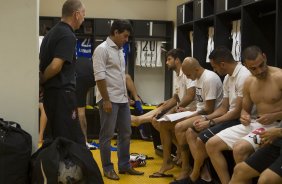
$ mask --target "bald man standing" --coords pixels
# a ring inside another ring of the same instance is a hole
[[[81,129],[78,117],[77,109],[76,94],[75,92],[76,88],[75,66],[76,60],[75,50],[76,44],[76,37],[74,33],[75,30],[79,29],[84,20],[85,14],[85,8],[80,0],[68,0],[63,4],[62,11],[62,16],[61,21],[54,26],[46,35],[43,40],[40,49],[40,83],[44,90],[44,96],[43,103],[46,113],[48,121],[47,126],[47,136],[54,139],[57,137],[63,137],[78,143],[85,145],[85,141]]]
[[[178,176],[176,181],[172,182],[173,184],[178,183],[187,182],[187,177],[189,181],[189,170],[188,153],[189,149],[188,144],[186,140],[185,133],[188,128],[194,127],[194,122],[197,120],[206,118],[206,115],[211,114],[216,108],[220,106],[223,97],[222,84],[221,80],[218,75],[214,72],[203,68],[200,64],[196,58],[188,57],[184,59],[182,66],[183,72],[186,76],[188,78],[195,81],[196,94],[197,108],[196,112],[190,116],[185,118],[183,121],[178,122],[175,126],[175,133],[179,146],[181,150],[182,166],[180,175]]]

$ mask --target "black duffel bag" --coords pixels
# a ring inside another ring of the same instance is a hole
[[[31,161],[31,184],[56,184],[58,183],[69,184],[73,183],[78,184],[103,184],[104,182],[98,166],[94,159],[92,154],[88,148],[84,145],[81,145],[74,142],[63,137],[57,137],[53,142],[45,141],[44,142],[41,148],[36,151],[32,156]]]
[[[29,163],[31,155],[32,145],[32,139],[30,134],[24,131],[18,123],[13,122],[9,121],[5,121],[2,119],[0,119],[0,184],[25,184],[29,183],[29,179],[28,175],[29,169]]]

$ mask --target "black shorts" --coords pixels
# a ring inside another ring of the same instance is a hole
[[[53,89],[49,89],[44,92],[44,100],[43,104],[48,120],[45,134],[47,138],[55,139],[57,137],[64,137],[73,141],[81,144],[85,144],[85,140],[81,130],[80,124],[78,118],[77,106],[75,92],[66,90]]]
[[[222,123],[216,125],[200,132],[198,135],[199,138],[205,143],[212,137],[216,134],[225,129],[233,126],[236,125],[240,124],[240,121],[238,120],[233,120],[229,121]]]
[[[93,63],[91,58],[78,57],[77,60],[75,68],[76,74],[76,92],[78,107],[85,107],[86,103],[87,92],[88,92],[90,88],[95,86],[95,80],[94,78]]]
[[[81,77],[77,77],[76,80],[76,93],[77,103],[78,107],[85,107],[86,105],[86,101],[87,93],[91,87],[93,87],[95,84],[94,77],[92,76],[83,76]]]
[[[273,144],[269,144],[259,149],[248,158],[247,158],[245,162],[251,167],[260,173],[261,173],[266,169],[268,168],[276,173],[281,177],[282,177],[282,152],[281,147]]]

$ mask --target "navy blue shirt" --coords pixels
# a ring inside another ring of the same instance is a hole
[[[52,62],[53,58],[59,58],[65,61],[63,65],[62,70],[56,75],[45,82],[43,86],[45,90],[52,89],[64,89],[74,91],[76,86],[75,72],[76,52],[75,54],[76,41],[76,37],[73,30],[71,26],[63,22],[60,22],[54,26],[47,34],[44,38],[41,45],[39,58],[40,60],[40,71],[43,73],[49,64]]]

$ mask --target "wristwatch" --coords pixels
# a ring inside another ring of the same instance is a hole
[[[215,121],[212,119],[210,120],[209,121],[209,127],[213,127],[215,125]]]

